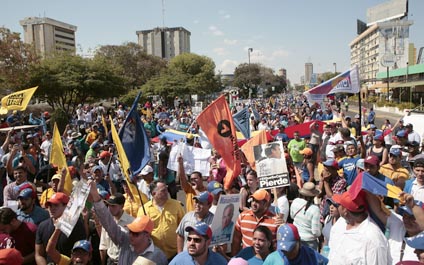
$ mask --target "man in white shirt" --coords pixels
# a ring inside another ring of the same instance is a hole
[[[341,218],[332,226],[329,244],[330,249],[329,258],[329,264],[335,264],[339,265],[348,264],[391,264],[392,262],[389,245],[387,240],[377,225],[372,222],[367,212],[366,208],[365,195],[361,192],[353,201],[348,191],[341,194],[336,194],[331,198],[339,205],[338,209],[342,218]]]
[[[406,124],[405,128],[408,135],[408,142],[412,142],[415,141],[419,143],[421,143],[421,137],[417,132],[413,130],[413,125],[411,123],[407,123],[409,124]]]

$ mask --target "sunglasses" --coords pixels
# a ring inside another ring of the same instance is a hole
[[[197,238],[188,236],[187,238],[187,242],[195,241],[193,242],[195,243],[201,243],[202,242],[202,238]]]

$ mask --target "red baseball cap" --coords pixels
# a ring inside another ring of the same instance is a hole
[[[341,205],[351,212],[362,212],[366,210],[367,205],[364,198],[364,194],[362,191],[353,201],[349,192],[345,192],[341,194],[334,194],[332,197],[333,201]]]
[[[46,202],[46,206],[49,206],[51,204],[57,204],[61,203],[66,205],[69,201],[69,196],[64,193],[60,192],[56,192],[58,193],[53,194],[51,198]]]
[[[378,157],[374,155],[370,155],[366,157],[364,161],[364,164],[368,164],[376,166],[380,164],[380,161]]]

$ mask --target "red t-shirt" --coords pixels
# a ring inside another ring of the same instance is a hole
[[[35,251],[35,240],[37,227],[35,224],[26,222],[22,222],[18,229],[13,232],[10,234],[15,240],[15,248],[20,251],[23,257]]]

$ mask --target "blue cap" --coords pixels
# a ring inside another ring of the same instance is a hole
[[[193,199],[197,199],[197,200],[202,203],[209,202],[207,203],[212,203],[213,199],[212,195],[207,191],[205,191],[203,192],[198,195],[193,197]]]
[[[111,197],[110,196],[109,192],[103,189],[102,190],[98,190],[100,196],[103,200],[107,200]]]
[[[324,166],[331,167],[338,169],[339,169],[339,167],[338,162],[334,159],[329,159],[324,162],[323,163]]]
[[[92,143],[90,147],[91,149],[100,148],[100,144],[96,141]]]
[[[35,193],[34,195],[33,189],[29,188],[24,188],[26,189],[21,190],[18,196],[18,200],[20,198],[26,199],[31,198],[35,198]]]
[[[286,223],[286,224],[280,226],[277,232],[277,249],[280,250],[289,252],[290,251],[295,247],[296,243],[300,241],[300,238],[297,227],[295,225]]]
[[[195,224],[197,225],[191,226],[187,226],[185,229],[186,232],[194,231],[197,234],[203,236],[207,236],[210,240],[212,237],[212,231],[208,224],[207,224],[203,222],[199,222]]]
[[[406,137],[407,135],[407,134],[406,130],[399,130],[401,131],[397,132],[396,136],[399,137]]]
[[[96,170],[99,170],[103,173],[102,167],[100,166],[94,166],[92,169],[93,174]]]
[[[92,247],[90,242],[86,240],[82,240],[75,242],[75,243],[72,249],[72,251],[73,251],[77,249],[82,249],[87,252],[91,252],[92,251]]]
[[[390,152],[389,153],[397,157],[399,157],[401,155],[401,151],[400,148],[395,148],[391,147],[390,150]]]
[[[222,184],[216,181],[212,181],[210,182],[209,182],[207,187],[208,191],[209,192],[214,194],[215,195],[220,194],[218,193],[223,191]]]
[[[416,249],[420,249],[420,250],[424,249],[424,232],[422,232],[417,235],[412,237],[407,237],[405,238],[405,242],[412,248]]]

